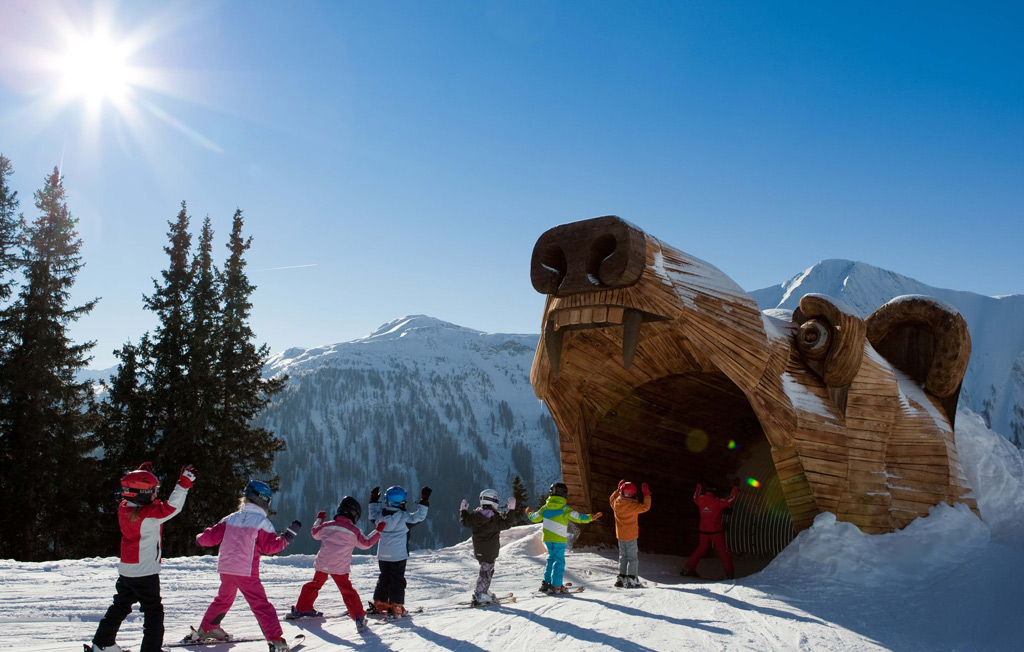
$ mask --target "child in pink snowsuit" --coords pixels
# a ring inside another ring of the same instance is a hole
[[[272,494],[269,485],[253,480],[246,487],[242,504],[238,511],[228,516],[196,537],[197,543],[205,547],[220,545],[218,562],[221,584],[217,595],[206,611],[198,631],[193,631],[192,638],[197,641],[208,640],[227,640],[231,637],[219,626],[233,602],[239,590],[244,596],[257,619],[272,652],[288,650],[274,606],[269,602],[259,576],[260,554],[275,554],[283,550],[293,540],[301,526],[300,521],[294,521],[285,532],[278,536],[267,516]]]
[[[303,585],[296,605],[292,607],[289,618],[316,617],[323,615],[314,609],[315,600],[328,577],[332,578],[340,590],[349,615],[355,622],[360,632],[364,626],[365,612],[360,599],[349,578],[353,549],[368,549],[377,543],[386,524],[382,520],[369,537],[365,537],[356,524],[361,515],[361,506],[357,500],[346,495],[339,505],[333,520],[325,522],[326,512],[319,512],[311,531],[312,538],[322,541],[321,547],[314,561],[314,579]]]

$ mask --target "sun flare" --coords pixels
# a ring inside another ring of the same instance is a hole
[[[96,34],[91,36],[73,38],[69,44],[60,66],[62,73],[60,87],[62,94],[69,98],[79,98],[94,104],[106,100],[116,104],[123,102],[132,91],[133,72],[128,63],[128,52],[125,46],[102,34]]]

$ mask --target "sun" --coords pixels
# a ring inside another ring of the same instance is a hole
[[[129,99],[134,81],[134,72],[128,63],[129,49],[106,34],[97,33],[90,35],[75,35],[70,38],[66,51],[60,60],[59,67],[61,75],[60,84],[60,93],[70,99],[80,98],[90,104],[97,104],[107,100],[118,106]]]

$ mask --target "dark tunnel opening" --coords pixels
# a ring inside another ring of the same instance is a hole
[[[689,373],[664,377],[637,388],[600,419],[591,433],[588,449],[592,509],[610,515],[585,530],[581,543],[616,544],[608,499],[620,479],[651,484],[652,509],[640,517],[640,550],[647,552],[687,556],[697,544],[699,514],[692,499],[696,484],[713,485],[721,497],[727,496],[737,478],[740,483],[740,497],[726,513],[727,541],[741,576],[761,569],[793,539],[793,530],[765,434],[745,395],[722,373]]]

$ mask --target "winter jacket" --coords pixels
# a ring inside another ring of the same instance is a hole
[[[176,485],[167,501],[157,500],[147,505],[140,505],[123,499],[118,510],[118,518],[122,537],[120,548],[119,574],[128,577],[142,577],[159,573],[162,554],[162,524],[177,515],[185,502],[188,490],[180,485]]]
[[[472,529],[472,538],[475,558],[482,563],[492,563],[498,558],[500,547],[500,531],[506,530],[512,527],[514,520],[512,513],[501,514],[489,508],[480,507],[472,512],[465,510],[460,511],[460,525]]]
[[[543,542],[567,543],[568,525],[569,520],[579,523],[589,523],[593,521],[593,516],[589,514],[580,514],[566,505],[566,498],[559,496],[550,496],[544,506],[538,511],[530,513],[528,517],[534,523],[543,521]]]
[[[244,503],[239,511],[229,515],[196,537],[198,545],[206,547],[220,545],[218,556],[218,573],[247,577],[259,577],[259,563],[261,554],[272,555],[284,550],[288,543],[287,539],[277,535],[263,508],[251,503]]]
[[[386,524],[385,528],[381,534],[377,554],[378,560],[391,562],[405,560],[409,555],[409,526],[424,520],[428,511],[428,505],[418,504],[418,509],[412,513],[402,510],[390,508],[381,508],[381,503],[369,503],[369,522],[375,526],[379,520]]]
[[[633,498],[626,498],[621,496],[617,489],[610,497],[610,504],[614,513],[617,539],[621,541],[632,541],[639,537],[638,515],[649,510],[651,506],[651,495],[644,495],[643,502],[639,502]]]
[[[694,496],[694,502],[698,507],[700,514],[699,533],[704,534],[714,534],[723,530],[722,511],[734,503],[739,493],[739,488],[734,486],[728,498],[722,499],[712,494],[702,495],[702,484],[697,484]]]
[[[311,529],[311,534],[314,539],[321,541],[321,547],[314,561],[314,567],[317,571],[337,575],[344,575],[350,572],[352,554],[355,548],[370,549],[380,538],[380,533],[375,531],[369,537],[365,537],[357,526],[347,517],[339,515],[329,522],[318,518]]]

